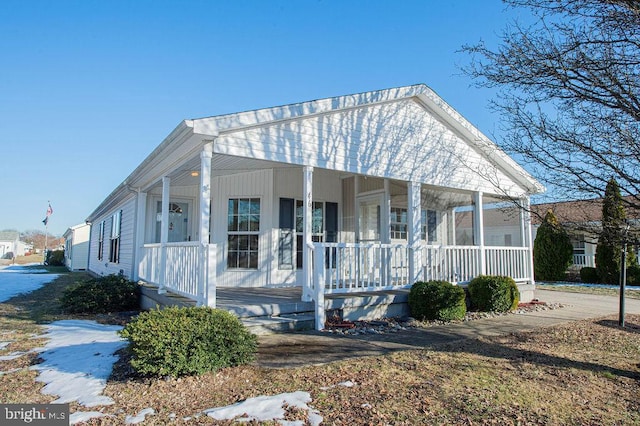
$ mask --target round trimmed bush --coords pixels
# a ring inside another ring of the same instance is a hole
[[[468,286],[468,290],[472,307],[478,310],[488,312],[506,312],[517,308],[519,301],[519,291],[515,282],[511,277],[503,276],[490,276],[482,275],[473,279]]]
[[[124,327],[120,334],[129,341],[132,354],[131,365],[136,371],[144,375],[163,376],[180,376],[198,374],[223,368],[249,363],[254,359],[257,348],[256,336],[250,333],[237,317],[226,311],[204,307],[171,307],[161,310],[155,310],[144,312]]]
[[[104,313],[130,311],[139,309],[139,288],[137,284],[129,280],[125,277],[117,275],[107,275],[109,276],[100,277],[77,283],[65,289],[60,300],[64,310],[69,313]]]
[[[463,289],[446,281],[434,281],[425,282],[421,281],[414,284],[411,288],[408,298],[408,302],[412,317],[419,319],[450,321],[463,319],[466,313],[465,293]]]
[[[580,269],[580,278],[583,283],[598,283],[599,281],[599,276],[596,268],[592,267],[584,267]]]

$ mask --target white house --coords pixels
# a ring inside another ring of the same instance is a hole
[[[69,228],[66,231],[63,235],[65,241],[64,250],[64,256],[65,266],[71,271],[82,271],[87,269],[88,265],[90,230],[90,224],[82,223]]]
[[[602,228],[602,198],[575,200],[531,205],[532,219],[532,237],[534,242],[538,230],[546,213],[551,210],[570,237],[573,247],[573,263],[571,269],[578,270],[584,267],[595,267],[595,256],[598,238]],[[483,217],[483,223],[486,245],[520,246],[522,242],[519,230],[519,210],[511,205],[497,207],[485,210]],[[466,211],[456,214],[456,228],[457,244],[473,244],[473,218],[471,212]],[[640,211],[626,206],[625,211],[629,226],[636,232],[640,227]]]
[[[340,293],[377,292],[408,287],[418,280],[443,279],[463,283],[480,274],[510,275],[517,280],[524,300],[533,296],[530,220],[526,213],[519,216],[523,244],[518,247],[489,247],[484,244],[483,226],[474,226],[475,246],[455,246],[455,208],[472,205],[480,225],[484,205],[515,197],[528,202],[529,196],[545,189],[505,153],[425,85],[413,85],[212,117],[183,121],[86,219],[92,224],[89,270],[98,274],[119,273],[207,305],[216,306],[217,289],[301,287],[303,301],[313,301],[317,327],[322,329],[327,297]]]
[[[20,235],[18,231],[0,231],[0,258],[8,258],[12,259],[17,256],[22,256],[32,250],[32,245],[31,245],[20,240]]]

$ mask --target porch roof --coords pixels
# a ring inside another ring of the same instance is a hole
[[[475,127],[424,84],[381,90],[211,117],[183,121],[102,203],[86,220],[90,221],[139,190],[144,191],[157,184],[162,176],[187,176],[190,169],[198,169],[200,153],[206,143],[213,142],[214,162],[213,172],[261,168],[268,164],[284,167],[306,165],[338,171],[407,181],[412,180],[425,184],[454,190],[496,188],[485,192],[500,195],[502,189],[511,196],[535,194],[544,191],[544,187]]]

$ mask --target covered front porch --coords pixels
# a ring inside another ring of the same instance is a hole
[[[205,146],[197,161],[192,158],[172,173],[162,177],[146,192],[138,194],[138,231],[143,242],[137,249],[137,280],[154,285],[159,293],[171,292],[187,298],[195,304],[222,308],[240,314],[248,303],[242,295],[252,295],[252,301],[262,297],[266,316],[313,314],[315,328],[323,329],[327,310],[362,303],[353,301],[358,295],[376,301],[370,295],[407,289],[419,280],[444,280],[461,285],[482,274],[512,276],[518,283],[524,301],[533,295],[530,218],[525,207],[521,210],[519,235],[512,240],[517,246],[489,246],[484,243],[483,214],[485,204],[506,203],[503,195],[424,185],[420,183],[335,172],[317,168],[235,158],[214,154]],[[473,219],[472,245],[458,245],[456,239],[456,210],[472,211]],[[284,312],[270,308],[270,290],[282,291],[287,299],[298,298],[295,312]],[[368,312],[385,313],[380,309],[370,307]],[[361,308],[358,315],[371,315]],[[528,205],[528,198],[522,198],[522,206]],[[353,295],[350,299],[339,295]]]

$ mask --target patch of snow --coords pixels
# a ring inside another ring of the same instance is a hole
[[[85,422],[93,418],[104,417],[108,415],[97,411],[93,411],[87,412],[78,411],[71,414],[69,418],[70,425],[74,425],[81,422]]]
[[[0,377],[2,377],[4,375],[20,371],[23,368],[15,368],[10,370],[4,371],[0,371]]]
[[[9,354],[8,355],[0,356],[0,361],[6,361],[15,359],[27,353],[28,352],[17,351]]]
[[[154,415],[156,411],[152,408],[146,408],[137,413],[137,415],[133,416],[127,415],[125,421],[126,424],[136,424],[140,423],[144,421],[147,415]]]
[[[46,270],[37,270],[25,268],[24,265],[11,265],[13,266],[0,267],[0,302],[4,302],[14,296],[30,292],[35,290],[52,281],[57,278],[60,274],[48,274]]]
[[[327,390],[332,389],[338,386],[348,387],[352,387],[355,386],[356,383],[350,380],[347,381],[338,383],[337,385],[334,385],[322,387],[319,389],[323,390]]]
[[[318,411],[307,405],[307,403],[312,401],[309,392],[297,391],[290,393],[286,393],[270,396],[259,396],[228,406],[208,409],[204,411],[208,416],[218,420],[257,421],[265,421],[284,420],[279,424],[294,425],[303,424],[305,423],[284,422],[285,410],[285,405],[307,411],[309,422],[314,426],[321,424],[322,418]]]
[[[55,395],[60,397],[52,403],[67,403],[75,401],[84,406],[89,407],[113,404],[114,400],[102,394],[114,363],[118,358],[113,354],[127,343],[116,333],[123,327],[119,326],[98,324],[94,321],[78,320],[63,320],[46,325],[47,331],[42,337],[49,339],[48,343],[42,348],[36,348],[44,362],[29,368],[40,372],[36,380],[45,383],[41,393]]]
[[[6,348],[10,343],[13,343],[10,341],[2,341],[4,342],[0,342],[0,350],[2,350]]]

